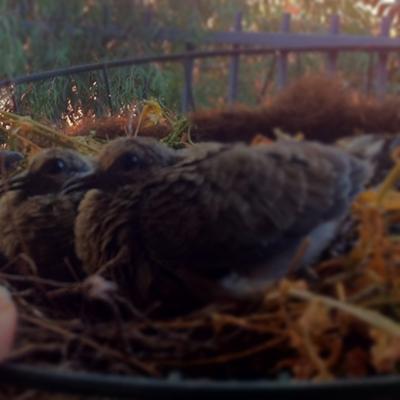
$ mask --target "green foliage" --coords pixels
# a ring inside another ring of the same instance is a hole
[[[0,78],[20,76],[35,72],[86,63],[143,55],[157,54],[184,50],[184,43],[167,44],[151,40],[152,34],[162,27],[173,27],[187,30],[192,41],[200,43],[205,31],[212,30],[226,31],[231,29],[237,12],[243,11],[243,30],[253,30],[279,31],[283,11],[293,12],[292,32],[320,32],[328,29],[330,15],[337,13],[342,15],[342,31],[354,34],[369,34],[377,25],[377,20],[362,1],[332,0],[184,0],[71,0],[67,2],[48,0],[0,0],[0,53],[4,55],[0,64]],[[35,118],[44,118],[56,121],[67,115],[77,119],[81,113],[103,115],[110,111],[102,71],[93,73],[56,78],[48,81],[19,86],[16,91],[21,112],[30,114]],[[129,105],[149,97],[157,98],[170,109],[179,109],[182,83],[182,66],[179,62],[170,64],[110,69],[108,73],[114,113]],[[196,61],[195,82],[195,96],[197,105],[201,107],[212,107],[223,103],[227,92],[229,58]],[[274,63],[271,56],[261,57],[241,57],[239,91],[239,102],[253,104],[260,100],[260,90],[267,88],[267,94],[273,94]],[[319,70],[326,60],[322,55],[303,55],[289,59],[289,76],[294,77],[311,70]],[[366,71],[369,60],[365,55],[342,55],[339,61],[345,75],[354,75],[355,69]],[[364,84],[358,78],[350,77],[350,81],[356,85]]]

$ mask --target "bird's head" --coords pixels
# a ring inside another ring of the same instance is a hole
[[[73,150],[57,148],[53,148],[44,150],[32,158],[29,163],[27,169],[11,178],[3,181],[0,186],[0,194],[10,190],[21,190],[26,196],[39,195],[58,192],[66,181],[71,178],[78,175],[88,173],[92,168],[92,164],[83,156]]]
[[[64,187],[64,192],[68,193],[74,191],[87,190],[93,188],[98,188],[105,191],[111,191],[123,186],[139,182],[149,176],[153,175],[161,168],[177,163],[182,157],[180,152],[169,148],[165,145],[151,138],[145,138],[137,137],[135,138],[119,138],[107,144],[99,155],[97,160],[96,167],[93,171],[83,176],[76,177],[69,180]]]

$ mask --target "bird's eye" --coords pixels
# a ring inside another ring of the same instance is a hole
[[[51,174],[58,174],[64,171],[66,167],[66,163],[61,159],[55,159],[48,162],[45,167],[46,173]]]
[[[128,171],[142,166],[142,160],[135,154],[126,154],[121,157],[120,162],[120,166],[121,166],[123,170]]]

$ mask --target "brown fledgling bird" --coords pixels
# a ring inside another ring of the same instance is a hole
[[[73,227],[78,205],[82,196],[79,192],[72,195],[60,195],[60,190],[66,180],[77,175],[89,172],[92,167],[91,163],[73,150],[54,148],[41,151],[31,160],[26,170],[9,179],[4,179],[0,187],[0,191],[3,195],[0,200],[0,250],[10,262],[27,262],[31,270],[36,269],[35,273],[44,278],[67,280],[74,278],[67,263],[74,260],[74,250]]]
[[[286,275],[297,257],[296,267],[308,265],[317,259],[333,237],[354,196],[361,190],[369,172],[366,164],[338,149],[316,143],[288,141],[250,147],[242,144],[224,145],[213,143],[199,144],[177,153],[158,143],[146,142],[147,147],[140,156],[135,149],[137,139],[127,138],[110,143],[99,157],[95,172],[85,177],[73,179],[67,184],[66,191],[91,187],[98,189],[88,191],[80,204],[75,227],[76,252],[89,274],[119,265],[134,271],[130,284],[133,291],[149,286],[155,275],[163,271],[188,277],[194,275],[221,283],[222,287],[238,295],[248,295],[264,286],[266,282]],[[155,156],[163,167],[159,168],[154,161]],[[307,237],[307,247],[301,245]]]

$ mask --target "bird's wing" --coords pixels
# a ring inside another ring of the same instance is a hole
[[[287,234],[300,234],[307,233],[319,224],[331,220],[341,217],[346,211],[355,195],[361,191],[370,174],[370,169],[367,164],[331,146],[304,142],[294,143],[278,144],[271,150],[281,154],[286,154],[287,158],[280,162],[281,167],[288,171],[294,168],[300,168],[304,174],[305,180],[301,183],[294,183],[295,189],[303,186],[306,194],[304,206],[300,208],[300,202],[296,202],[291,211],[294,216],[293,224],[289,227]],[[284,197],[287,195],[288,179],[282,182]],[[275,206],[280,207],[280,200]],[[297,164],[300,159],[300,165]]]
[[[156,242],[159,248],[166,242],[169,249],[173,240],[176,251],[182,251],[187,243],[199,242],[218,243],[253,242],[262,240],[268,245],[283,236],[297,236],[306,234],[319,224],[341,216],[350,203],[351,199],[361,188],[366,176],[366,169],[363,163],[334,148],[312,143],[286,142],[252,148],[244,146],[236,146],[199,161],[166,170],[158,179],[143,189],[141,204],[143,229],[147,238]]]
[[[0,204],[0,226],[2,233],[0,240],[0,249],[11,261],[15,261],[22,252],[31,259],[36,265],[40,274],[45,277],[58,278],[63,279],[70,275],[68,269],[61,269],[65,258],[74,258],[73,245],[73,226],[78,203],[69,198],[61,198],[55,195],[34,196],[20,202],[11,202],[18,192],[9,192],[2,197]]]

